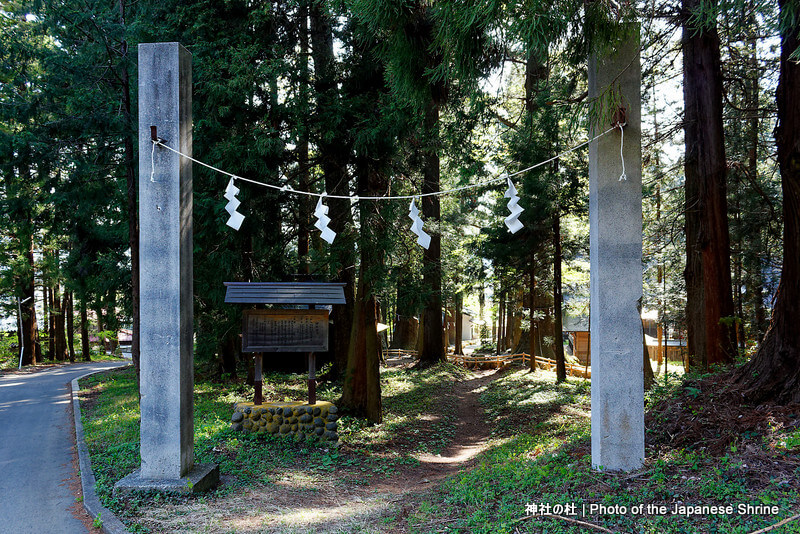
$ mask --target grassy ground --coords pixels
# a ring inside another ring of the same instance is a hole
[[[425,473],[419,465],[420,455],[435,455],[452,446],[457,427],[455,385],[475,376],[449,364],[421,372],[396,368],[383,371],[384,423],[369,426],[348,416],[340,419],[340,448],[312,447],[268,436],[245,435],[228,430],[232,403],[252,396],[247,386],[198,383],[195,398],[196,461],[219,463],[224,482],[219,489],[200,497],[166,497],[147,494],[125,503],[113,500],[111,490],[115,481],[138,467],[138,413],[132,371],[114,371],[82,381],[85,429],[101,497],[136,532],[451,532],[455,533],[538,532],[556,533],[601,531],[655,533],[749,533],[800,512],[800,429],[776,420],[762,430],[739,436],[713,455],[708,447],[674,446],[662,435],[669,421],[649,417],[647,460],[644,469],[625,475],[595,472],[590,466],[588,381],[572,379],[556,387],[553,373],[508,369],[479,391],[489,442],[486,451],[435,488],[420,490],[410,482]],[[265,399],[302,400],[306,388],[301,375],[268,375],[265,379]],[[656,388],[649,402],[654,406],[684,401],[680,395],[695,395],[696,385],[675,378]],[[732,505],[733,513],[670,514],[676,505]],[[738,513],[738,506],[777,506],[778,513]],[[322,384],[317,395],[322,399],[336,399],[339,390]],[[800,533],[800,520],[770,531]],[[409,484],[409,488],[396,487],[387,493],[386,486],[394,480]],[[634,513],[634,506],[644,506],[643,513]]]
[[[184,528],[153,510],[160,505],[174,508],[191,507],[199,502],[223,504],[244,495],[284,490],[279,500],[272,496],[276,521],[287,515],[292,505],[283,500],[316,498],[331,491],[353,492],[385,480],[399,471],[419,464],[415,455],[421,453],[435,454],[450,442],[454,431],[454,405],[450,395],[456,382],[469,374],[464,370],[447,363],[422,372],[394,369],[384,371],[382,378],[384,421],[378,426],[344,415],[339,421],[340,447],[297,444],[291,440],[269,435],[249,435],[229,429],[233,403],[252,398],[252,388],[239,384],[197,383],[195,390],[195,455],[197,463],[219,463],[223,483],[219,489],[199,498],[167,497],[146,494],[123,503],[112,496],[113,484],[139,466],[139,415],[133,370],[127,369],[98,374],[81,381],[84,430],[98,484],[98,492],[105,505],[114,510],[135,532],[157,532]],[[302,400],[307,394],[304,375],[266,374],[264,378],[264,398],[274,400]],[[322,383],[317,388],[318,399],[336,399],[340,393],[336,387]],[[205,517],[196,520],[205,524],[199,531],[217,523],[217,519]],[[313,517],[302,517],[294,522],[313,522]],[[181,515],[189,514],[185,508],[175,512]]]
[[[550,373],[534,375],[518,370],[493,383],[482,397],[500,439],[481,459],[480,465],[451,479],[422,505],[412,519],[412,532],[444,531],[477,533],[514,532],[590,532],[600,527],[617,532],[660,533],[748,533],[800,512],[800,453],[797,430],[743,438],[723,453],[713,456],[702,450],[649,446],[645,468],[627,475],[601,473],[591,470],[587,383],[573,380],[554,387]],[[676,505],[733,505],[734,513],[670,515]],[[779,513],[737,514],[739,505],[776,505]],[[650,402],[673,396],[681,386],[673,382],[668,388],[658,388]],[[800,521],[796,521],[772,532],[800,532]],[[538,515],[528,514],[527,504],[536,505]],[[644,506],[644,513],[633,514],[634,506]],[[649,428],[648,434],[658,434],[659,428]],[[547,517],[540,514],[547,512],[563,517]],[[579,525],[576,520],[593,525]]]

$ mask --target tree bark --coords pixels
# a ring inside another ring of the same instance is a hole
[[[89,339],[88,318],[86,296],[84,295],[80,301],[80,329],[81,341],[82,359],[85,361],[91,361],[90,343]]]
[[[340,403],[343,408],[365,417],[373,423],[380,423],[382,419],[382,408],[380,378],[380,363],[382,348],[377,332],[379,309],[374,290],[376,279],[383,271],[383,250],[379,245],[385,231],[380,219],[377,203],[359,203],[359,211],[361,231],[360,262],[357,291],[346,370]],[[375,168],[367,154],[357,157],[358,191],[360,196],[384,196],[388,188],[388,180]]]
[[[238,333],[233,333],[227,337],[227,338],[220,348],[219,361],[220,376],[224,374],[228,375],[234,379],[237,377],[237,349]]]
[[[40,354],[37,347],[38,343],[38,338],[35,302],[35,279],[34,274],[35,270],[34,251],[34,247],[32,235],[26,237],[29,241],[26,248],[27,250],[26,255],[27,265],[30,270],[25,272],[22,279],[22,295],[21,299],[22,323],[22,332],[24,339],[22,358],[22,365],[35,365]]]
[[[529,334],[530,371],[535,373],[536,367],[536,336],[535,334],[537,326],[535,318],[536,300],[536,270],[535,255],[532,254],[529,273],[529,307],[530,311]]]
[[[331,17],[324,3],[315,1],[310,4],[310,29],[315,77],[314,84],[317,103],[316,113],[320,117],[336,117],[336,121],[322,121],[316,142],[327,192],[333,195],[349,195],[349,177],[347,167],[349,161],[350,147],[343,132],[347,127],[342,121],[339,106],[339,93],[335,71]],[[349,234],[348,223],[351,218],[350,201],[330,199],[327,203],[331,220],[330,227],[338,236],[329,249],[332,268],[332,279],[345,284],[344,291],[346,304],[333,307],[331,316],[334,326],[331,342],[331,351],[334,356],[333,366],[330,372],[331,377],[340,377],[347,366],[350,340],[350,328],[354,315],[355,287],[355,249],[353,237]]]
[[[59,287],[57,284],[54,289],[54,301],[56,305],[56,312],[54,316],[55,354],[58,361],[63,361],[68,358],[67,345],[65,326],[67,299],[68,296],[66,290],[62,299],[59,294]]]
[[[685,274],[687,289],[687,325],[691,363],[706,368],[712,364],[734,362],[736,351],[733,318],[734,312],[731,288],[730,249],[727,214],[726,181],[726,163],[722,116],[722,82],[718,33],[715,26],[698,22],[692,15],[697,13],[703,3],[699,0],[683,0],[683,29],[685,130],[686,233],[687,266]]]
[[[43,312],[44,324],[45,333],[47,337],[47,360],[55,361],[54,339],[53,328],[54,323],[53,318],[53,308],[52,301],[53,299],[52,288],[48,287],[43,275],[42,280]]]
[[[311,200],[305,195],[300,195],[298,202],[298,242],[297,246],[299,267],[300,274],[308,276],[310,272],[309,254],[312,205]],[[298,9],[299,27],[299,90],[301,97],[301,102],[308,102],[310,97],[309,84],[308,45],[309,34],[308,17],[308,5],[305,1],[301,3]],[[310,191],[309,154],[309,134],[306,113],[300,119],[297,149],[298,170],[299,174],[298,183],[300,191]]]
[[[413,281],[413,276],[408,265],[401,265],[397,271],[396,284],[396,298],[394,330],[392,342],[392,348],[409,349],[417,349],[419,320],[414,318],[418,311],[418,300]]]
[[[67,347],[69,354],[69,358],[70,362],[74,363],[76,359],[76,356],[74,344],[74,313],[73,294],[71,291],[66,293],[66,327]]]
[[[123,101],[122,109],[126,131],[124,135],[124,155],[126,178],[126,197],[128,216],[128,237],[131,259],[132,340],[131,349],[132,361],[138,381],[140,366],[140,289],[139,278],[140,274],[139,257],[139,233],[137,187],[137,182],[135,174],[135,155],[132,137],[133,131],[132,108],[130,94],[130,84],[126,61],[128,48],[124,40],[121,45],[122,57],[119,69],[119,74],[122,81],[122,93]],[[121,22],[124,26],[124,1],[119,0]]]
[[[800,64],[790,59],[791,53],[800,46],[800,20],[789,16],[791,7],[796,8],[796,3],[791,0],[779,0],[783,24],[782,30],[781,67],[776,97],[778,113],[778,123],[775,134],[783,195],[784,230],[783,267],[770,326],[754,358],[741,368],[736,379],[746,387],[746,395],[751,402],[771,400],[783,403],[800,402],[800,329],[796,326],[800,313],[800,207],[800,97]]]
[[[445,351],[442,336],[442,295],[441,234],[438,227],[441,220],[439,196],[433,195],[422,197],[422,214],[428,223],[427,230],[431,237],[431,242],[428,249],[423,250],[423,289],[426,295],[422,317],[423,329],[423,338],[422,351],[419,356],[421,366],[428,366],[446,360]],[[423,175],[422,194],[437,192],[440,188],[440,160],[438,152],[439,104],[433,95],[426,106],[424,122],[426,132],[430,136],[428,147],[423,150]]]
[[[562,280],[561,267],[562,256],[560,226],[560,211],[557,206],[553,214],[553,235],[554,257],[553,261],[554,283],[553,291],[554,305],[554,325],[553,332],[555,345],[554,346],[556,365],[556,376],[557,382],[562,382],[566,380],[566,363],[563,345],[562,330],[562,304],[563,298],[561,284]]]
[[[497,322],[498,325],[497,330],[497,352],[500,353],[506,349],[505,344],[505,323],[506,311],[505,313],[506,301],[505,294],[502,289],[499,295],[498,317]]]

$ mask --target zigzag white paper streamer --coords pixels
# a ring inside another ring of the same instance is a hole
[[[411,231],[418,236],[417,243],[425,249],[429,248],[431,241],[431,236],[422,230],[424,223],[419,216],[419,210],[416,206],[413,198],[409,208],[409,217],[412,221]]]
[[[508,187],[503,197],[510,199],[507,206],[511,214],[504,221],[512,235],[524,227],[519,220],[519,215],[525,210],[518,203],[520,199],[517,193],[517,191],[509,177],[506,175]]]
[[[319,199],[314,212],[315,217],[318,219],[314,226],[321,231],[321,238],[330,244],[332,244],[337,234],[331,229],[328,226],[331,221],[330,217],[327,214],[329,210],[329,207],[323,204],[323,198],[327,195],[323,194]]]
[[[232,177],[226,188],[224,197],[229,201],[225,208],[230,216],[226,224],[238,232],[245,217],[240,213],[236,211],[241,203],[236,197],[240,190],[234,185],[234,180]]]

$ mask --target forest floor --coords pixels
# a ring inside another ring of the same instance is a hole
[[[197,497],[168,497],[149,493],[123,502],[110,496],[114,482],[138,466],[138,412],[135,405],[135,385],[129,370],[83,380],[84,421],[101,497],[134,532],[487,532],[604,532],[749,533],[775,525],[800,513],[800,407],[748,406],[737,401],[724,375],[663,377],[648,396],[645,467],[627,475],[591,470],[589,430],[589,381],[574,378],[556,386],[553,373],[512,367],[497,371],[469,371],[447,364],[418,372],[404,362],[382,369],[384,421],[375,426],[347,416],[340,418],[339,447],[311,446],[268,436],[239,434],[228,430],[232,402],[249,398],[251,389],[242,384],[226,385],[198,382],[195,403],[196,461],[219,463],[223,479],[219,489]],[[265,380],[265,397],[280,400],[304,397],[302,375],[270,375]],[[769,532],[800,532],[800,520],[791,520]],[[318,395],[333,400],[339,395],[335,385],[321,384]],[[722,507],[716,510],[690,508],[703,505]]]

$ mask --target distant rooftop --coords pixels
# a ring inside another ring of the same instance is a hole
[[[240,304],[295,304],[320,305],[345,304],[344,283],[292,282],[225,282],[226,290],[225,302]]]

